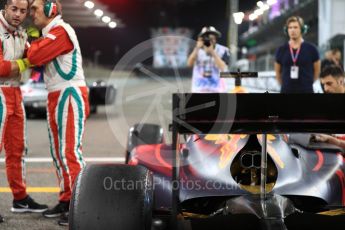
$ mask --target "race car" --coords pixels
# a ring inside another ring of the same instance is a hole
[[[162,129],[156,124],[137,124],[129,130],[126,158],[126,164],[105,164],[89,165],[81,172],[75,185],[70,212],[70,229],[214,229],[216,222],[219,229],[310,229],[315,225],[320,229],[343,229],[345,217],[345,162],[342,150],[334,146],[310,143],[310,134],[294,134],[299,133],[345,133],[345,111],[338,110],[345,105],[345,95],[293,95],[271,94],[173,94],[172,144],[165,143]]]
[[[29,79],[28,81],[21,85],[21,91],[22,91],[24,107],[28,117],[32,116],[41,115],[45,115],[46,111],[48,91],[46,89],[45,84],[42,77],[34,77]],[[97,113],[97,107],[101,105],[106,105],[113,104],[115,100],[116,94],[116,88],[112,85],[107,86],[104,81],[96,81],[89,85],[89,91],[90,113]]]

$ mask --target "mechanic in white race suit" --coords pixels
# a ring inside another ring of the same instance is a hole
[[[0,11],[0,150],[5,149],[6,172],[9,185],[13,195],[13,204],[11,211],[15,213],[32,212],[42,212],[48,209],[47,205],[42,205],[36,202],[28,195],[26,190],[25,171],[26,139],[26,123],[25,114],[20,87],[20,83],[22,76],[17,69],[11,68],[17,59],[19,62],[25,56],[25,52],[28,46],[27,39],[27,34],[21,26],[27,15],[29,4],[28,0],[7,0],[4,9]],[[4,220],[0,215],[0,223]]]

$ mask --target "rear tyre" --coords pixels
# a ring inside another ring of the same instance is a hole
[[[109,165],[89,165],[85,167],[79,175],[73,192],[72,197],[69,215],[69,228],[74,230],[114,229],[139,230],[150,230],[152,222],[152,209],[153,195],[152,172],[141,166],[135,166],[107,164]]]

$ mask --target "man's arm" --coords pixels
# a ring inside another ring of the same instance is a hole
[[[322,134],[318,134],[316,135],[315,136],[315,140],[321,142],[329,143],[337,146],[345,150],[345,141],[337,138],[330,135]]]
[[[60,55],[65,54],[73,50],[74,46],[65,30],[62,26],[58,26],[51,30],[47,36],[43,38],[33,41],[27,53],[27,57],[30,63],[35,66],[41,66],[46,64],[50,62]]]
[[[8,77],[10,75],[11,71],[11,62],[9,61],[4,60],[3,57],[2,46],[0,43],[0,77]]]
[[[201,38],[198,38],[198,40],[195,47],[192,52],[189,56],[187,62],[187,66],[189,67],[193,67],[195,62],[197,58],[198,52],[203,45],[203,42]]]
[[[10,77],[8,78],[14,77],[19,75],[19,71],[17,65],[13,62],[6,60],[4,60],[2,46],[2,42],[0,39],[0,77]]]
[[[314,71],[314,81],[318,80],[320,74],[321,68],[321,61],[319,60],[313,63],[314,67],[313,65]]]
[[[11,61],[11,72],[9,76],[10,78],[15,77],[20,77],[20,69],[16,61]]]
[[[280,85],[282,85],[282,81],[281,70],[281,65],[279,63],[275,62],[274,66],[276,77],[276,79]]]
[[[220,71],[225,71],[227,69],[227,65],[216,52],[213,47],[212,48],[211,46],[206,48],[206,52],[210,53],[213,58],[214,58],[215,64]]]

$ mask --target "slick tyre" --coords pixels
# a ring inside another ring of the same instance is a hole
[[[69,229],[76,230],[102,230],[106,229],[133,230],[151,230],[153,193],[152,174],[149,170],[141,166],[118,165],[112,164],[87,165],[79,175],[73,191],[69,215]]]

